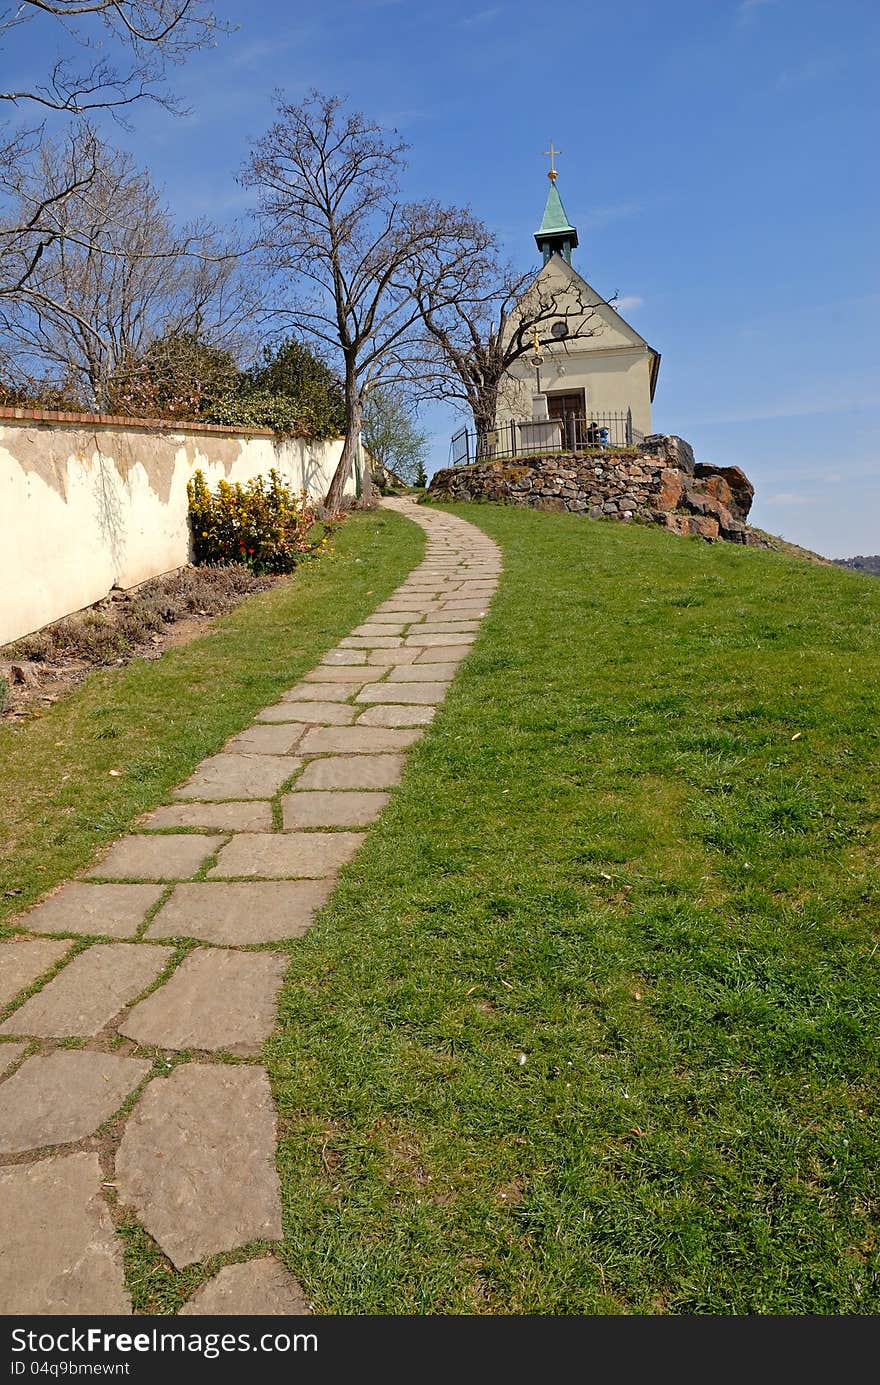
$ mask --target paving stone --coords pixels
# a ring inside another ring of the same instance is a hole
[[[134,1007],[120,1027],[120,1031],[141,1045],[178,1050],[191,1048],[250,1056],[258,1054],[275,1024],[278,992],[289,960],[286,955],[269,952],[243,952],[198,948],[185,958],[167,982]]]
[[[442,646],[429,646],[422,649],[417,655],[416,664],[430,663],[460,663],[467,655],[469,650],[465,647],[444,645]]]
[[[82,1050],[58,1050],[46,1056],[31,1056],[0,1088],[0,1153],[11,1154],[77,1141],[93,1134],[118,1108],[150,1070],[150,1062],[116,1055]]]
[[[238,753],[284,755],[290,754],[296,747],[304,728],[292,722],[278,725],[264,724],[254,725],[227,741],[223,749],[228,753]]]
[[[328,666],[351,666],[365,663],[365,656],[363,651],[344,649],[333,649],[323,656],[322,664]]]
[[[188,937],[223,945],[252,945],[302,936],[311,925],[314,915],[325,903],[333,888],[333,879],[305,880],[266,882],[191,883],[179,885],[148,928],[147,935],[152,938]]]
[[[412,622],[408,620],[395,622],[394,624],[374,624],[368,623],[358,626],[352,631],[352,635],[368,639],[373,636],[377,635],[381,638],[388,636],[402,635]]]
[[[282,703],[313,702],[344,702],[361,688],[365,682],[370,680],[369,670],[361,670],[356,680],[349,678],[341,680],[323,678],[301,682],[282,696]],[[306,676],[311,680],[311,675]]]
[[[363,842],[365,834],[344,832],[330,833],[308,833],[262,834],[238,834],[221,853],[217,865],[209,874],[211,878],[239,877],[274,878],[307,877],[320,878],[335,872],[352,858]]]
[[[132,1309],[124,1284],[121,1242],[117,1238],[100,1189],[103,1177],[96,1153],[75,1153],[6,1169],[0,1175],[0,1314],[38,1316],[129,1315]]]
[[[308,1315],[310,1310],[302,1288],[273,1256],[226,1266],[197,1290],[177,1315],[260,1316],[287,1316]]]
[[[388,649],[399,648],[403,642],[401,637],[396,637],[375,635],[367,637],[357,636],[349,636],[339,642],[343,647],[350,648],[370,649],[381,648]]]
[[[358,696],[357,703],[383,703],[433,705],[442,701],[448,689],[448,682],[430,681],[417,681],[411,682],[397,681],[393,683],[385,682],[367,685]]]
[[[19,921],[30,931],[42,933],[64,932],[84,936],[133,937],[149,911],[162,895],[162,885],[152,884],[97,884],[75,881],[67,884]]]
[[[389,684],[401,682],[408,683],[440,681],[447,685],[454,677],[458,669],[458,663],[438,663],[427,665],[414,664],[395,667],[390,670],[387,683],[380,685],[387,688]]]
[[[428,633],[433,634],[456,633],[474,633],[480,628],[480,622],[475,620],[455,620],[442,622],[438,621],[425,622],[412,627],[411,633]]]
[[[367,708],[358,719],[357,726],[402,727],[426,726],[434,719],[436,707],[426,706],[377,704]]]
[[[272,811],[270,802],[255,800],[251,801],[213,802],[204,803],[194,802],[182,803],[160,807],[140,820],[140,826],[152,828],[191,828],[214,829],[226,832],[241,831],[272,830]],[[101,888],[152,888],[137,886],[125,886],[113,887],[105,886]]]
[[[369,664],[373,665],[390,666],[401,664],[406,664],[414,662],[418,656],[418,650],[404,648],[392,650],[372,650],[368,657]]]
[[[280,1194],[274,1160],[276,1137],[275,1113],[266,1071],[249,1065],[187,1063],[149,1085],[128,1121],[116,1158],[117,1183],[122,1202],[133,1207],[146,1228],[178,1269],[257,1239],[278,1240],[282,1234]]]
[[[0,1075],[9,1071],[23,1055],[29,1046],[25,1043],[13,1043],[7,1042],[0,1044]]]
[[[4,1006],[20,992],[29,986],[58,962],[70,949],[70,942],[28,939],[14,937],[0,943],[0,1006]],[[26,915],[17,922],[31,928],[30,920],[33,915]],[[46,906],[38,906],[36,913]]]
[[[358,671],[358,683],[352,680],[353,668],[329,666],[322,663],[304,675],[304,683],[300,685],[302,699],[311,700],[316,696],[313,684],[348,685],[349,689],[356,689],[371,677],[370,670],[362,666]],[[361,656],[362,665],[366,664],[367,650],[340,651]],[[350,691],[337,698],[333,694],[322,695],[321,700],[342,700],[351,695]]]
[[[424,612],[437,609],[440,603],[437,598],[425,598],[408,595],[403,595],[389,599],[377,608],[377,613],[385,613],[392,614],[411,611]]]
[[[378,789],[394,787],[402,777],[404,757],[398,754],[369,754],[365,755],[338,755],[310,762],[298,784],[303,790],[346,789]]]
[[[214,854],[224,840],[223,836],[183,833],[179,834],[149,834],[128,836],[115,843],[110,850],[87,874],[107,878],[130,878],[141,877],[156,880],[186,879],[196,874],[206,859]]]
[[[436,613],[436,617],[443,617],[447,616],[462,619],[470,617],[482,618],[487,612],[487,603],[475,604],[470,601],[462,601],[455,599],[451,599],[442,604],[441,610]]]
[[[391,796],[388,792],[329,791],[304,792],[288,794],[282,800],[284,829],[327,827],[357,827],[366,826],[375,821]]]
[[[287,715],[295,715],[302,724],[345,725],[351,722],[356,711],[349,703],[332,701],[321,701],[309,702],[304,701],[284,705]],[[314,685],[317,691],[322,685]]]
[[[204,761],[190,778],[175,791],[175,796],[182,799],[228,800],[235,799],[270,799],[299,767],[302,761],[292,756],[247,755],[241,754],[219,754]]]
[[[32,996],[0,1026],[0,1033],[46,1037],[91,1036],[101,1031],[118,1012],[156,979],[172,955],[171,948],[121,942],[93,945],[76,957],[39,992]]]
[[[418,728],[404,729],[393,729],[352,726],[348,727],[317,727],[310,730],[302,743],[304,755],[334,753],[378,753],[405,750],[421,737],[423,731]]]
[[[439,634],[420,634],[416,632],[407,637],[407,647],[425,646],[430,647],[447,646],[451,647],[472,644],[475,638],[473,634],[451,632]]]
[[[391,634],[394,627],[399,625],[402,627],[410,623],[414,619],[422,619],[422,612],[396,612],[379,609],[373,613],[369,622],[371,626],[392,626]]]

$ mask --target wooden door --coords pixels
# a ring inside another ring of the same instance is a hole
[[[585,427],[585,392],[582,390],[568,393],[547,394],[549,418],[561,421],[563,447],[574,448],[584,445],[583,435]]]

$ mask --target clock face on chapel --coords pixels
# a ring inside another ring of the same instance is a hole
[[[551,329],[551,336],[557,340],[562,340],[568,336],[569,329],[567,324],[562,321],[555,322]]]

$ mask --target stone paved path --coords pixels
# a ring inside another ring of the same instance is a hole
[[[283,1237],[274,1105],[261,1053],[274,1024],[287,956],[277,944],[303,936],[403,775],[407,750],[424,734],[479,629],[502,565],[496,544],[463,520],[401,500],[384,502],[427,530],[426,558],[394,593],[293,688],[225,746],[88,870],[17,920],[18,935],[0,945],[0,1288],[0,1314],[130,1314],[116,1222],[132,1212],[178,1270]],[[182,1313],[303,1314],[310,1310],[300,1286],[262,1244],[246,1259],[226,1264],[195,1291]]]

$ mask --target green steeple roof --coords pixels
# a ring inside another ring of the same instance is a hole
[[[540,229],[535,234],[536,243],[546,263],[552,254],[559,253],[570,263],[571,250],[579,245],[577,231],[569,222],[555,183],[555,174],[553,172]]]
[[[540,228],[536,234],[542,236],[549,234],[567,233],[571,235],[576,235],[575,228],[570,225],[555,184],[551,183]]]

